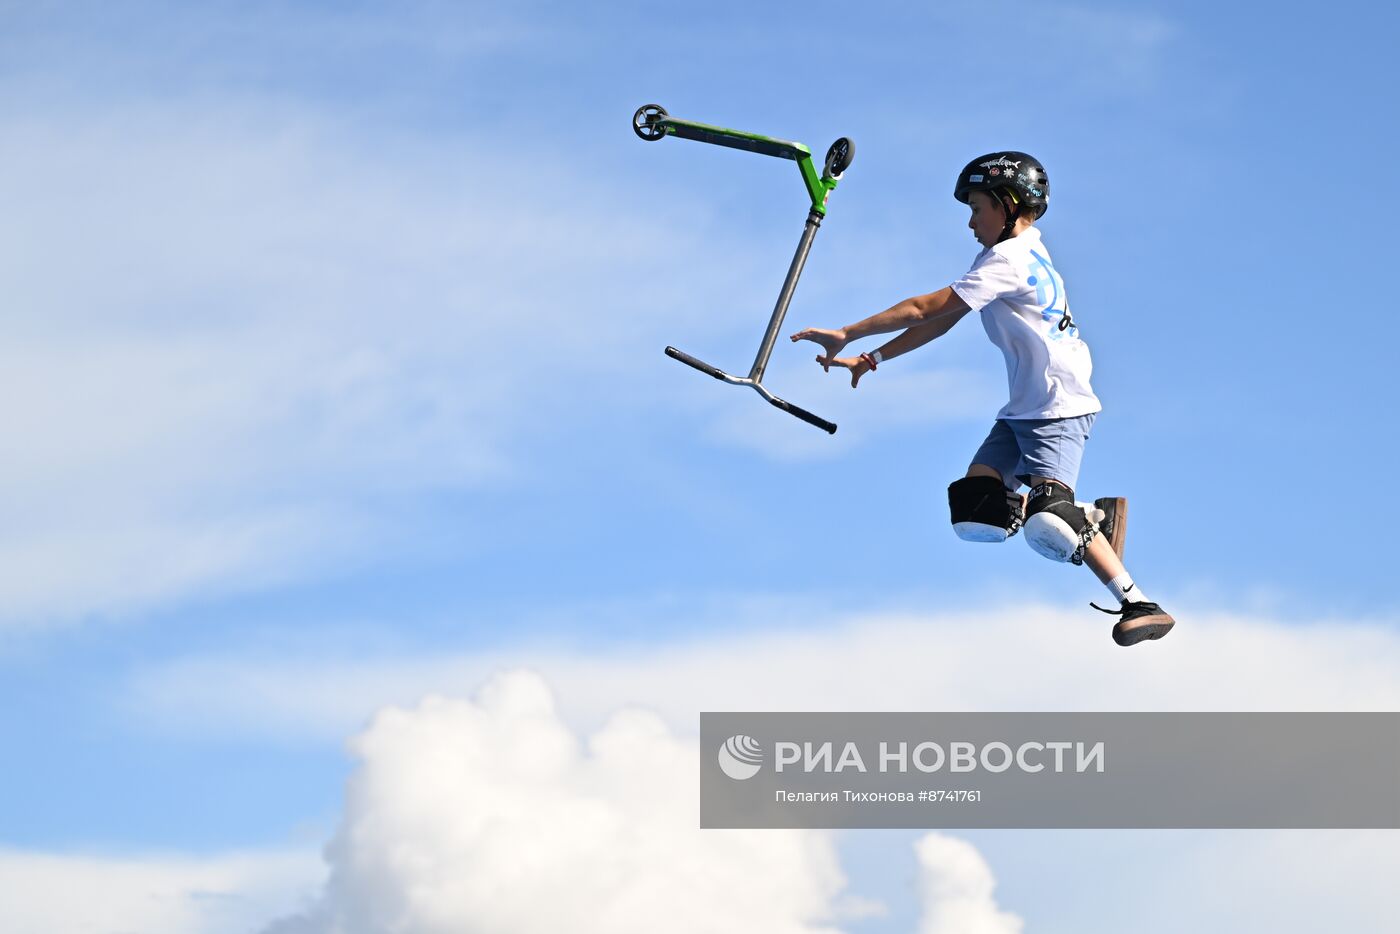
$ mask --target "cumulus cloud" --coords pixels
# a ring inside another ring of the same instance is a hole
[[[1129,652],[1112,645],[1104,627],[1086,626],[1084,615],[1031,604],[967,614],[893,614],[822,620],[819,611],[784,601],[798,629],[756,629],[673,644],[578,654],[519,649],[510,654],[352,663],[194,660],[145,674],[129,709],[170,729],[231,730],[299,741],[331,735],[388,701],[409,704],[430,686],[453,696],[472,683],[491,685],[473,702],[440,698],[381,711],[353,746],[360,762],[330,854],[331,882],[315,909],[286,921],[276,934],[370,931],[355,918],[413,919],[406,931],[454,930],[471,898],[495,886],[502,903],[484,911],[496,931],[534,930],[520,879],[544,880],[583,918],[633,903],[618,879],[633,874],[664,888],[677,874],[694,876],[705,893],[717,893],[734,878],[705,861],[745,867],[772,890],[783,885],[780,919],[760,914],[771,930],[819,930],[880,911],[843,889],[832,841],[813,831],[796,840],[697,831],[694,720],[696,710],[1393,709],[1400,703],[1400,634],[1385,626],[1323,621],[1281,624],[1267,619],[1185,613],[1171,639]],[[1042,919],[1074,917],[1076,930],[1172,929],[1227,930],[1194,905],[1227,876],[1239,904],[1268,900],[1282,930],[1311,931],[1339,889],[1350,892],[1346,918],[1366,919],[1385,909],[1384,880],[1400,869],[1387,834],[1122,833],[1113,835],[1037,833],[1024,836],[1016,905],[1035,905]],[[918,842],[916,888],[923,905],[920,931],[1018,932],[1021,919],[998,906],[987,861],[966,841],[933,833]],[[1137,858],[1151,858],[1158,885],[1194,894],[1149,923],[1137,918],[1141,901],[1129,886],[1084,896],[1084,878],[1108,875]],[[879,855],[886,876],[909,871],[899,856]],[[525,660],[544,675],[493,674]],[[1327,871],[1319,871],[1313,837],[1333,855]],[[756,898],[745,882],[735,882],[735,898]],[[675,904],[703,910],[683,893]],[[539,917],[558,920],[550,904]],[[759,853],[761,869],[742,854]],[[580,892],[578,879],[599,890]]]
[[[231,934],[260,929],[267,934],[522,934],[734,931],[758,934],[834,934],[889,911],[883,901],[848,890],[835,835],[827,831],[699,830],[697,741],[675,732],[656,714],[636,706],[614,710],[600,728],[583,737],[561,718],[553,692],[538,674],[518,669],[492,676],[471,700],[434,694],[412,706],[384,708],[350,744],[358,765],[348,784],[340,827],[320,858],[308,851],[229,853],[216,856],[89,856],[0,850],[0,915],[15,934],[94,934],[134,930],[149,934]],[[968,842],[931,833],[917,843],[918,892],[924,911],[921,934],[1020,934],[1019,920],[997,908],[989,866]]]
[[[976,848],[966,841],[939,833],[930,833],[916,841],[915,847],[919,868],[919,889],[924,908],[918,930],[919,934],[1021,934],[1023,923],[1018,916],[999,910],[994,898],[995,881],[989,865]]]
[[[698,830],[698,750],[693,740],[677,738],[657,715],[636,708],[618,711],[584,741],[560,720],[549,687],[534,673],[515,671],[493,678],[473,701],[431,696],[412,708],[386,708],[351,745],[360,763],[349,785],[341,828],[327,850],[332,873],[322,901],[309,912],[273,925],[275,934],[353,934],[361,932],[520,934],[749,931],[767,934],[816,934],[833,931],[844,881],[830,835],[815,830],[778,833]]]

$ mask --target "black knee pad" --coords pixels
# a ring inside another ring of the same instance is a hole
[[[1007,490],[1000,479],[982,476],[963,477],[953,482],[948,489],[951,520],[956,533],[964,540],[980,542],[1001,542],[1013,536],[1021,527],[1023,516],[1021,498],[1017,493]]]
[[[1034,487],[1028,496],[1025,524],[1027,544],[1039,554],[1052,560],[1082,564],[1084,549],[1098,531],[1097,526],[1086,513],[1085,508],[1075,503],[1073,491],[1058,482],[1050,481]]]

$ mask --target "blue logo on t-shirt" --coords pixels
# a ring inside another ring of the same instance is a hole
[[[1058,340],[1067,336],[1073,338],[1078,336],[1078,329],[1069,313],[1063,281],[1047,258],[1031,249],[1034,261],[1028,268],[1027,284],[1036,288],[1036,301],[1041,307],[1042,320],[1048,324],[1047,335],[1051,340]]]

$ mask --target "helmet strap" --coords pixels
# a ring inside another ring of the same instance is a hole
[[[1002,189],[1011,200],[1013,208],[1008,208],[1000,193],[995,191],[993,193],[1006,215],[1006,222],[1002,232],[997,241],[999,243],[1011,238],[1013,234],[1014,227],[1021,214],[1021,207],[1013,189]]]

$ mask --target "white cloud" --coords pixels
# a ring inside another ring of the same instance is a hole
[[[774,934],[832,933],[844,880],[831,838],[824,832],[701,831],[698,827],[698,752],[694,740],[676,738],[658,716],[640,709],[618,711],[583,742],[557,716],[549,689],[535,674],[516,671],[491,679],[475,701],[430,696],[412,709],[384,709],[352,745],[360,764],[350,783],[341,828],[328,850],[332,874],[322,902],[310,911],[272,927],[279,934],[307,932],[433,934],[468,930],[482,934],[677,932],[729,931]]]
[[[475,684],[493,683],[476,703],[435,697],[414,708],[382,711],[354,745],[362,761],[331,856],[334,876],[321,908],[278,934],[324,931],[331,922],[393,910],[423,926],[406,930],[449,930],[464,910],[455,879],[470,894],[497,877],[478,861],[499,857],[553,882],[590,833],[617,846],[593,851],[593,860],[627,875],[633,851],[672,871],[695,874],[694,853],[730,860],[725,836],[683,855],[695,821],[694,720],[696,710],[1020,710],[1395,709],[1400,702],[1400,633],[1382,624],[1294,623],[1182,612],[1178,629],[1163,642],[1120,650],[1093,617],[1032,605],[961,614],[876,616],[832,622],[813,606],[787,600],[784,629],[748,627],[731,617],[725,634],[678,644],[577,653],[523,649],[501,654],[351,663],[206,659],[153,670],[133,685],[133,711],[169,729],[235,730],[288,739],[331,738],[388,702],[408,703],[430,689],[457,696]],[[917,884],[924,931],[1017,932],[1023,915],[1033,927],[1056,931],[1054,912],[1076,917],[1075,930],[1122,930],[1142,907],[1139,888],[1101,885],[1131,859],[1149,865],[1154,888],[1187,894],[1159,912],[1162,929],[1231,930],[1195,908],[1223,877],[1237,905],[1268,901],[1279,931],[1312,931],[1340,890],[1349,920],[1373,917],[1387,908],[1384,879],[1400,869],[1384,835],[1335,834],[1325,838],[1334,862],[1319,870],[1319,854],[1304,844],[1276,845],[1288,833],[1122,833],[1105,846],[1100,834],[1029,834],[1026,845],[1055,863],[1056,888],[1028,901],[1038,882],[997,872],[1017,915],[997,905],[989,865],[973,846],[938,834],[919,842]],[[862,895],[842,892],[836,862],[824,838],[819,847],[763,857],[793,861],[763,871],[785,885],[791,923],[836,925],[881,912]],[[536,919],[512,895],[487,930],[535,930]],[[641,762],[670,792],[628,784],[628,762]],[[560,844],[509,855],[557,826]],[[542,673],[549,689],[533,676],[492,677],[523,662]],[[536,813],[530,796],[545,789],[552,804]],[[499,816],[494,833],[469,799]],[[600,885],[597,866],[585,865],[577,877]],[[885,860],[886,874],[903,872],[898,854]],[[604,899],[624,898],[620,888],[604,886]],[[580,905],[566,881],[563,904]],[[543,905],[542,925],[555,916]]]
[[[1150,934],[1170,934],[1181,930],[1376,931],[1391,929],[1400,915],[1393,883],[1400,874],[1400,847],[1396,847],[1396,831],[1356,831],[1312,830],[1250,834],[1204,835],[1189,840],[1189,849],[1170,870],[1179,880],[1172,887],[1193,894],[1176,912],[1175,925],[1154,921],[1131,926]],[[1142,863],[1155,862],[1159,867],[1173,856],[1163,852],[1155,857],[1143,854]]]
[[[1320,931],[1390,931],[1396,916],[1394,881],[1400,874],[1400,853],[1394,830],[1279,831],[1055,831],[972,835],[997,871],[998,893],[1003,900],[1015,899],[1027,921],[1027,930],[1042,934],[1081,934],[1131,931],[1146,934],[1178,934],[1183,931],[1229,934],[1245,930],[1310,934]]]
[[[0,849],[0,915],[6,934],[245,934],[264,924],[290,904],[312,895],[326,873],[316,852],[259,852],[223,854],[214,857],[74,855]]]
[[[8,215],[0,234],[0,276],[6,284],[7,338],[0,350],[0,432],[19,440],[0,469],[13,506],[0,538],[0,624],[119,613],[315,573],[393,543],[395,496],[530,481],[521,454],[564,426],[655,409],[716,422],[713,437],[782,458],[830,456],[846,447],[750,398],[738,421],[724,422],[724,387],[659,360],[664,343],[731,346],[747,362],[754,329],[712,311],[714,295],[762,308],[774,273],[758,267],[743,233],[711,217],[678,180],[648,204],[636,204],[626,178],[585,175],[524,140],[458,130],[424,138],[405,128],[361,128],[350,117],[269,99],[207,97],[97,106],[39,98],[6,114],[0,157],[0,196]],[[866,433],[986,407],[985,381],[912,376],[916,405],[861,405],[833,379],[819,380],[781,347],[771,381],[816,409],[830,400]],[[652,358],[666,378],[648,393],[617,377],[622,360]],[[647,280],[704,270],[702,288],[667,292],[664,315]]]
[[[374,109],[231,82],[209,50],[261,32],[249,56],[328,43],[352,61],[364,43],[448,61],[481,43],[519,47],[540,30],[490,10],[495,25],[448,16],[430,6],[404,17],[307,18],[287,13],[181,18],[158,26],[154,72],[201,79],[150,94],[52,67],[52,61],[83,62],[93,73],[136,54],[96,31],[34,35],[46,50],[0,81],[0,204],[0,281],[5,282],[6,340],[0,351],[0,432],[15,440],[0,470],[12,506],[0,539],[0,626],[124,613],[310,575],[394,544],[396,496],[524,481],[520,453],[565,426],[640,412],[684,412],[713,440],[784,460],[832,457],[873,432],[987,411],[999,393],[957,371],[899,376],[858,397],[804,365],[808,356],[780,346],[768,381],[781,395],[844,422],[836,441],[764,405],[667,362],[664,378],[644,393],[619,376],[624,364],[674,342],[742,370],[751,358],[777,274],[752,232],[691,191],[684,172],[640,199],[626,166],[598,172],[599,140],[577,165],[559,156],[557,141],[522,137],[517,128],[397,125]],[[877,403],[880,391],[908,393],[897,406]]]
[[[1143,710],[1378,710],[1400,706],[1400,634],[1388,626],[1333,621],[1281,624],[1260,618],[1200,613],[1177,606],[1179,625],[1167,639],[1128,650],[1109,640],[1110,617],[1034,604],[1008,604],[979,611],[891,613],[834,618],[809,601],[787,598],[748,605],[735,599],[722,634],[623,650],[581,652],[524,646],[505,652],[334,661],[285,657],[190,658],[147,669],[134,676],[124,702],[133,716],[165,729],[206,729],[210,724],[262,736],[332,740],[352,732],[380,705],[411,702],[425,691],[454,693],[502,668],[525,663],[544,674],[559,695],[565,716],[580,726],[596,725],[615,707],[639,701],[661,713],[674,728],[691,729],[695,710],[831,709],[868,710]]]
[[[626,319],[631,340],[659,342],[641,296],[626,289],[637,268],[676,255],[705,256],[700,234],[669,229],[593,178],[587,186],[554,156],[502,138],[459,133],[424,139],[407,130],[361,128],[350,118],[273,101],[216,97],[94,106],[38,99],[5,114],[0,152],[0,195],[8,221],[0,231],[0,276],[6,287],[7,336],[0,354],[0,432],[15,440],[0,470],[11,504],[0,543],[0,624],[113,613],[302,575],[394,539],[393,497],[429,490],[510,482],[515,447],[538,440],[541,424],[527,414],[545,399],[555,419],[587,407],[564,387],[601,367],[599,347],[631,349],[610,335]],[[606,388],[586,403],[602,411],[623,388]]]
[[[990,867],[974,846],[966,841],[939,833],[929,833],[915,842],[915,849],[919,866],[919,888],[924,908],[918,934],[1020,934],[1023,924],[1019,917],[999,910],[993,895],[995,881]]]
[[[765,934],[838,934],[844,924],[889,913],[882,902],[847,890],[833,833],[818,830],[774,832],[698,829],[697,741],[675,734],[658,716],[637,706],[613,711],[602,726],[582,739],[559,717],[551,690],[537,675],[520,669],[491,677],[473,701],[432,695],[410,708],[387,707],[350,743],[359,764],[349,783],[341,826],[323,854],[330,870],[311,852],[267,851],[204,856],[94,856],[0,849],[0,915],[15,934],[231,934],[260,928],[271,934],[443,934],[467,930],[481,934],[677,932],[748,931]],[[966,843],[933,834],[918,845],[920,892],[927,918],[1004,919],[991,896],[993,883],[985,863]],[[1019,927],[977,929],[992,934],[1018,932]]]

